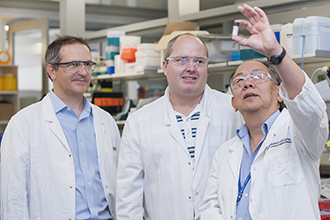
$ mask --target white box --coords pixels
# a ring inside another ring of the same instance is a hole
[[[315,50],[330,50],[330,18],[317,16],[308,16],[310,17],[295,19],[293,23],[293,38],[294,54],[303,54],[303,47],[305,48],[304,53],[315,53]]]
[[[213,35],[202,35],[200,36],[199,36],[205,43],[208,49],[210,61],[208,62],[219,62],[224,61],[231,60],[231,52],[239,50],[239,44],[235,41],[231,39],[231,35],[230,37]]]
[[[287,23],[281,27],[280,38],[280,42],[281,46],[285,48],[288,54],[291,56],[294,54],[293,41],[293,23]]]
[[[137,57],[136,60],[137,65],[147,67],[159,67],[160,58],[150,57]]]
[[[157,44],[155,43],[144,43],[137,45],[137,50],[139,51],[150,50],[155,51],[155,49],[157,46]]]
[[[139,57],[153,57],[160,58],[161,54],[160,51],[153,51],[149,50],[139,51],[139,50],[135,52],[135,56],[136,58]]]
[[[123,48],[137,48],[138,45],[141,44],[141,37],[139,36],[121,36],[120,39],[120,47],[119,45],[120,52],[121,52]]]
[[[136,63],[126,63],[125,66],[125,73],[130,73],[135,72],[135,69]]]

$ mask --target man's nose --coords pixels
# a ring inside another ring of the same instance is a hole
[[[193,60],[191,59],[189,59],[187,65],[187,67],[191,68],[195,68],[195,64]]]
[[[83,64],[80,65],[82,66],[79,72],[79,74],[83,73],[83,70],[85,69],[85,72],[84,73],[87,74],[90,72],[88,71],[87,67]]]
[[[254,87],[254,84],[251,77],[248,77],[244,82],[244,88],[253,87]]]

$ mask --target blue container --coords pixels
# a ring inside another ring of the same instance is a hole
[[[107,69],[107,74],[114,74],[115,72],[115,67],[113,66],[108,66]]]
[[[251,49],[242,49],[244,50],[240,50],[240,56],[241,60],[246,60],[254,58],[266,57],[264,55],[257,52]]]
[[[121,45],[120,44],[120,38],[118,37],[109,37],[108,36],[107,41],[108,46],[112,45],[117,46]]]
[[[241,60],[240,55],[240,51],[233,51],[232,53],[231,60],[234,61]]]
[[[115,55],[119,55],[121,53],[117,52],[110,52],[110,58],[109,56],[110,59],[108,60],[114,60]]]

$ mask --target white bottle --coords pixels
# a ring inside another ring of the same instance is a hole
[[[293,41],[293,23],[287,23],[281,27],[280,40],[281,46],[285,48],[288,54],[291,56],[294,54]]]

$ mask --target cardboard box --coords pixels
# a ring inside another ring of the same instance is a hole
[[[15,112],[14,108],[14,104],[10,103],[0,103],[0,120],[8,120],[13,116]]]
[[[155,49],[156,50],[165,50],[167,45],[170,40],[179,34],[183,32],[188,32],[190,33],[196,31],[197,25],[197,23],[195,22],[191,22],[173,21],[168,21],[168,22],[163,35],[159,41]],[[180,31],[180,33],[172,34],[172,33],[176,31]]]
[[[155,49],[157,51],[161,51],[161,59],[160,68],[162,65],[162,61],[163,63],[166,48],[169,41],[176,36],[183,33],[190,33],[196,35],[210,34],[206,31],[196,31],[197,26],[197,22],[192,22],[172,21],[168,21],[168,23],[166,27],[163,35],[159,41]]]

